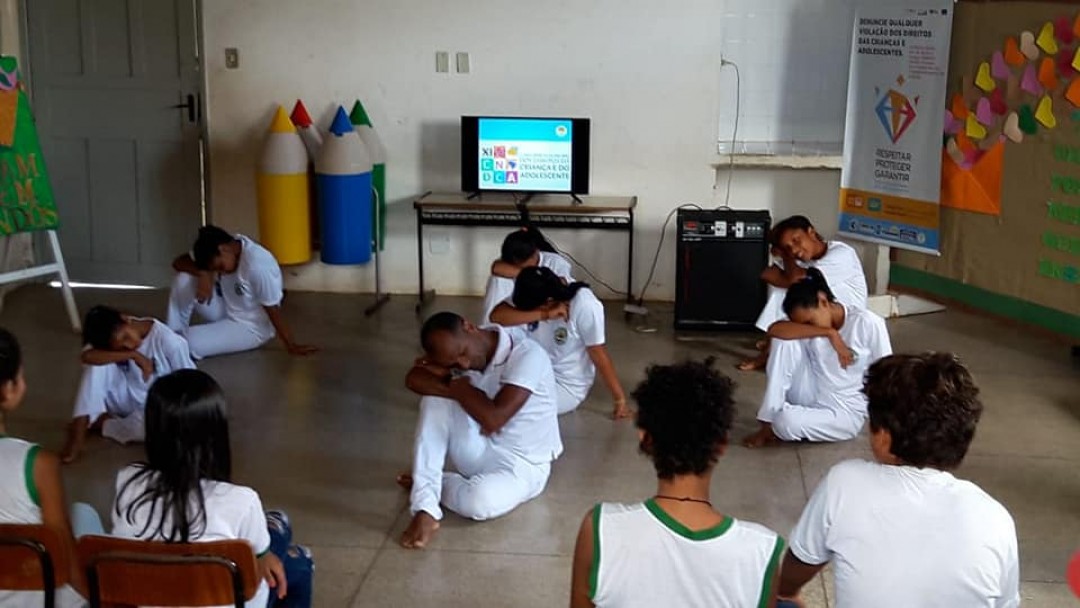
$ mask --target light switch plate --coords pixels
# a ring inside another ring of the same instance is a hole
[[[449,73],[449,53],[445,51],[436,51],[436,73]]]
[[[239,53],[237,48],[231,47],[225,49],[225,65],[227,69],[238,69],[239,65]]]
[[[466,74],[470,72],[470,60],[469,53],[465,52],[458,52],[456,55],[456,69],[458,74]]]

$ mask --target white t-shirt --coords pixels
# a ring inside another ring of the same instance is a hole
[[[892,353],[891,343],[885,320],[868,309],[843,305],[845,312],[844,325],[838,330],[841,338],[855,356],[854,362],[846,368],[841,367],[836,351],[827,340],[804,340],[810,362],[810,370],[816,391],[816,403],[833,407],[843,407],[865,413],[867,405],[866,398],[862,391],[865,373],[871,364]]]
[[[145,380],[141,369],[133,362],[126,362],[119,365],[133,402],[141,406],[145,404],[148,391],[151,385],[159,378],[181,369],[192,369],[196,367],[191,355],[187,340],[163,323],[155,319],[140,318],[136,320],[148,320],[152,322],[152,327],[136,351],[154,363],[154,372],[149,381]],[[84,350],[92,348],[88,344]]]
[[[255,333],[263,339],[268,340],[274,337],[275,331],[263,307],[279,306],[283,298],[283,282],[280,268],[274,256],[266,249],[248,237],[241,235],[235,235],[243,247],[236,272],[229,274],[221,274],[219,279],[225,304],[227,317],[250,326]]]
[[[774,579],[778,574],[785,541],[774,532],[757,524],[726,517],[721,524],[711,529],[691,531],[666,513],[651,500],[631,505],[603,503],[593,510],[594,546],[590,597],[599,608],[650,607],[657,606],[688,607],[697,606],[741,608],[761,606],[766,601]]]
[[[39,446],[19,439],[0,435],[0,524],[41,525],[43,520],[38,491],[33,474]],[[43,593],[39,591],[14,591],[0,590],[0,606],[16,608],[40,608],[43,604]],[[59,608],[86,606],[86,602],[68,585],[58,589],[54,597]]]
[[[935,469],[885,465],[861,460],[850,460],[834,466],[814,492],[790,538],[792,554],[807,564],[833,563],[837,608],[862,608],[868,606],[884,608],[951,608],[1014,607],[1020,605],[1018,551],[1014,522],[1006,509],[976,485]]]
[[[239,539],[249,541],[256,556],[261,556],[270,549],[270,539],[266,519],[259,496],[253,489],[229,483],[204,480],[202,484],[206,517],[205,530],[192,542],[204,542]],[[128,508],[142,493],[146,486],[146,477],[142,476],[124,490],[126,484],[140,469],[137,465],[131,465],[118,472],[116,487],[117,497],[112,512],[113,536],[143,540],[162,540],[154,528],[144,534],[143,530],[151,515],[151,504],[142,504],[133,514],[132,520],[128,522]],[[247,608],[265,608],[269,598],[269,586],[262,580],[254,597],[246,603]],[[166,531],[171,528],[171,517],[167,517],[165,527]]]
[[[856,251],[849,244],[834,240],[827,243],[827,250],[824,256],[806,263],[798,262],[804,268],[815,267],[821,271],[834,295],[840,303],[859,308],[866,308],[868,295],[867,285],[861,262]]]
[[[563,451],[557,418],[556,387],[551,362],[546,352],[521,329],[488,326],[483,329],[499,331],[498,345],[494,356],[483,372],[467,372],[471,383],[493,400],[504,385],[514,385],[528,390],[531,394],[522,407],[499,432],[491,437],[492,445],[517,455],[534,464],[546,464],[555,460]]]
[[[569,303],[569,319],[545,321],[527,327],[530,336],[542,346],[550,355],[557,383],[577,398],[585,399],[595,380],[596,368],[586,348],[605,344],[605,315],[602,303],[589,288],[581,288]]]
[[[513,279],[492,275],[489,279],[485,294],[481,324],[491,323],[490,316],[493,311],[498,305],[511,299],[515,283]],[[574,281],[571,276],[572,268],[570,262],[559,254],[540,251],[539,256],[539,266],[551,269],[558,276],[570,282]]]

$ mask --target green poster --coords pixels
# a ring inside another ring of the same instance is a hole
[[[32,231],[55,229],[60,225],[54,197],[41,150],[35,123],[26,94],[19,85],[17,62],[14,57],[0,56],[0,236]]]

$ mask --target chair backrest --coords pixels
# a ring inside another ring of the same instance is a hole
[[[258,587],[256,563],[252,548],[246,541],[234,540],[184,544],[132,540],[101,536],[85,536],[78,539],[77,550],[82,564],[86,569],[90,604],[94,607],[113,605],[156,606],[209,606],[232,605],[243,608],[245,600],[253,597]]]
[[[24,525],[2,524],[0,528],[0,589],[11,591],[44,591],[46,606],[53,606],[55,588],[67,584],[70,565],[67,547],[55,531],[42,525]]]

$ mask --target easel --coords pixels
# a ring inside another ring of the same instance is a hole
[[[74,332],[81,332],[81,324],[58,238],[55,230],[43,231],[47,235],[49,246],[53,255],[53,262],[0,274],[0,285],[13,283],[44,276],[58,275],[61,283],[61,290],[65,306]]]
[[[382,292],[381,280],[380,253],[380,236],[379,231],[381,224],[380,208],[378,194],[377,190],[373,187],[372,192],[375,212],[373,236],[372,240],[375,269],[375,301],[364,311],[365,317],[370,317],[389,301],[390,296]]]

